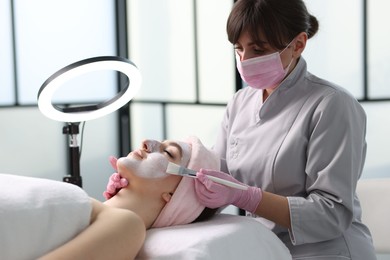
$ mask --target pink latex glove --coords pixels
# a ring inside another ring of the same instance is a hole
[[[103,195],[106,199],[107,200],[111,198],[117,194],[120,189],[127,186],[128,184],[128,180],[124,178],[123,179],[119,173],[114,173],[110,176],[106,189],[107,190],[103,192]],[[111,165],[117,172],[117,168],[116,164],[117,160],[114,156],[110,156],[109,159]]]
[[[198,197],[200,201],[205,207],[212,208],[217,208],[229,205],[233,205],[237,207],[253,213],[255,212],[262,198],[262,192],[260,188],[248,186],[247,190],[243,190],[237,189],[230,187],[214,182],[205,175],[209,175],[224,179],[233,182],[246,186],[246,185],[233,178],[231,175],[221,172],[212,170],[202,169],[197,173],[197,178],[195,184],[195,189]]]

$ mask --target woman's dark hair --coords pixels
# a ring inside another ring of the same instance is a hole
[[[317,19],[308,13],[306,6],[302,0],[238,0],[234,5],[227,21],[227,32],[229,41],[233,44],[236,44],[242,32],[247,30],[250,36],[255,43],[260,46],[263,41],[267,40],[271,47],[278,49],[282,49],[301,32],[306,32],[309,39],[315,35],[318,30],[319,25]]]
[[[208,220],[215,215],[219,208],[215,208],[215,209],[208,208],[206,207],[201,213],[192,223],[199,222],[203,221]]]

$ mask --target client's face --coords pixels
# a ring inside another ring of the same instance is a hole
[[[186,166],[190,158],[191,153],[191,149],[189,144],[182,142],[177,142],[168,140],[161,142],[153,140],[144,140],[142,143],[140,148],[133,151],[126,157],[119,158],[117,162],[117,166],[120,174],[129,179],[130,183],[135,179],[137,180],[141,179],[144,183],[164,185],[175,187],[181,179],[181,176],[171,175],[165,172],[169,161],[179,165]]]

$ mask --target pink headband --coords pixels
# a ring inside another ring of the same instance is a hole
[[[170,200],[162,210],[152,226],[154,228],[178,225],[191,223],[193,221],[201,214],[205,207],[200,204],[197,198],[195,191],[194,178],[183,177]],[[205,147],[197,137],[190,137],[185,141],[192,147],[190,159],[187,168],[195,170],[199,170],[203,168],[219,170],[220,166],[220,162],[215,153]]]

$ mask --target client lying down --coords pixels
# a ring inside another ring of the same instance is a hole
[[[147,228],[187,224],[207,217],[205,213],[214,214],[198,202],[195,192],[193,179],[174,175],[169,175],[165,171],[169,161],[196,170],[202,168],[219,169],[219,159],[196,138],[193,137],[181,142],[166,141],[160,142],[150,140],[144,141],[141,148],[132,152],[126,157],[119,158],[116,163],[118,173],[129,181],[129,184],[110,199],[102,203],[94,199],[90,199],[83,190],[74,185],[48,180],[4,174],[0,174],[0,195],[3,201],[0,207],[0,259],[133,259],[142,246]]]

